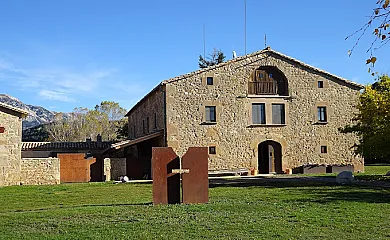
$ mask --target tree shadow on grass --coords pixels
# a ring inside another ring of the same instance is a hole
[[[325,176],[323,177],[272,178],[251,178],[229,179],[214,179],[210,180],[209,185],[210,188],[228,187],[252,187],[275,188],[286,188],[286,191],[291,191],[290,193],[286,192],[286,194],[300,195],[304,196],[301,198],[294,198],[285,200],[283,201],[306,202],[314,202],[326,204],[327,203],[337,201],[348,201],[374,203],[390,203],[390,189],[387,189],[376,186],[348,185],[341,185],[336,183],[334,177],[329,177]]]
[[[292,178],[294,177],[284,178],[261,178],[257,177],[255,178],[248,178],[226,179],[209,179],[209,188],[222,187],[249,187],[258,186],[274,188],[285,188],[296,187],[319,186],[336,186],[335,177],[330,177],[324,176],[326,177],[300,177]]]
[[[300,199],[296,199],[293,201],[308,202],[306,201],[321,203],[326,204],[330,202],[341,201],[354,202],[377,203],[390,203],[390,191],[376,188],[356,186],[340,186],[340,188],[332,189],[310,189],[312,190],[304,189],[300,190],[304,194],[312,196],[313,197],[309,199],[305,198]]]

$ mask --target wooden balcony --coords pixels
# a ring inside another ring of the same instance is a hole
[[[257,82],[248,82],[248,94],[253,95],[277,95],[278,93],[277,88],[278,90],[276,81],[259,81]]]

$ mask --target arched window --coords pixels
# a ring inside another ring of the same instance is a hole
[[[283,73],[275,67],[265,66],[257,69],[253,72],[250,78],[248,85],[248,94],[261,95],[275,95],[288,96],[288,84],[287,79]]]

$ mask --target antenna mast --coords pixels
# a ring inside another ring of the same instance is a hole
[[[246,0],[244,0],[244,42],[245,56],[246,54]]]
[[[205,54],[206,50],[206,46],[205,33],[205,25],[203,22],[203,39],[204,49],[204,53],[203,58],[205,59],[206,58],[205,56],[206,52]]]
[[[267,38],[266,33],[264,39],[265,48],[267,48]]]

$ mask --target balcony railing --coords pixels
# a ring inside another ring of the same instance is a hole
[[[248,85],[248,92],[249,94],[258,95],[274,95],[278,94],[277,91],[277,83],[273,81],[260,81],[258,82],[249,82]]]

